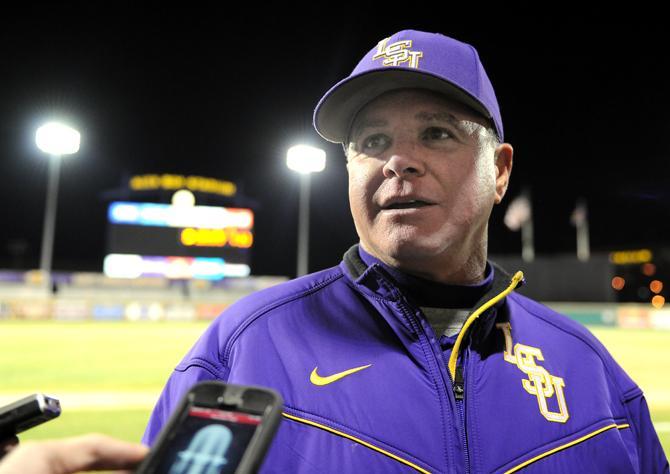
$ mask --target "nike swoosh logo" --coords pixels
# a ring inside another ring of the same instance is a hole
[[[310,375],[310,379],[311,383],[318,386],[322,386],[327,385],[343,378],[354,373],[370,367],[372,364],[367,365],[358,367],[350,369],[328,376],[323,377],[318,375],[316,366]]]

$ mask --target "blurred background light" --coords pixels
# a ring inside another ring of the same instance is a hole
[[[665,301],[664,297],[660,295],[657,295],[652,298],[652,305],[657,309],[661,309],[664,305]]]
[[[653,293],[657,294],[661,292],[663,288],[663,284],[661,281],[657,280],[653,280],[650,284],[650,289]]]
[[[612,288],[618,291],[622,290],[625,285],[625,279],[619,276],[615,276],[612,280],[611,285],[612,283]]]
[[[79,149],[80,143],[80,135],[78,131],[64,124],[57,122],[50,122],[38,128],[35,138],[36,142],[39,149],[48,154],[53,155],[67,155],[76,153]]]

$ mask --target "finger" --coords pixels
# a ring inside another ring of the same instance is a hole
[[[19,441],[18,437],[14,436],[7,438],[0,440],[0,460],[14,448],[18,445]]]
[[[142,445],[125,442],[103,435],[94,434],[61,440],[25,443],[13,450],[0,464],[0,474],[70,474],[75,472],[102,469],[133,469],[146,455],[148,448]]]
[[[52,451],[57,458],[52,460],[63,469],[57,472],[66,473],[77,472],[83,470],[108,469],[127,469],[132,468],[139,464],[146,455],[149,448],[142,445],[119,440],[105,435],[97,434],[91,434],[53,443],[63,443],[58,449]]]

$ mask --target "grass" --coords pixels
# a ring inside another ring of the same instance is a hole
[[[70,436],[95,431],[132,441],[140,440],[153,403],[129,407],[107,406],[108,409],[78,408],[67,409],[69,394],[87,394],[94,404],[98,393],[138,392],[153,401],[159,394],[172,369],[189,349],[206,327],[208,323],[138,323],[100,322],[76,323],[49,321],[38,322],[18,321],[1,321],[0,329],[0,396],[18,398],[38,391],[61,399],[63,411],[60,417],[22,434],[21,439],[26,440]]]
[[[647,329],[625,330],[614,328],[591,328],[592,332],[603,342],[617,361],[644,391],[648,402],[653,407],[670,409],[670,378],[666,376],[670,373],[670,332]]]
[[[207,322],[179,323],[172,322],[152,323],[93,322],[82,323],[56,322],[0,321],[0,398],[15,397],[41,392],[61,398],[64,413],[57,419],[24,433],[21,438],[25,440],[69,436],[94,431],[101,432],[134,442],[141,438],[152,406],[171,371],[207,326]],[[666,453],[670,452],[670,386],[670,333],[650,330],[624,330],[612,328],[591,328],[594,333],[608,348],[617,360],[645,391],[654,422],[663,427],[658,433]],[[121,393],[140,395],[132,404],[106,404],[105,394]],[[70,395],[88,395],[92,405],[66,408]]]
[[[647,329],[626,330],[615,328],[598,328],[592,327],[591,330],[605,345],[617,361],[644,391],[650,410],[652,419],[657,425],[657,432],[666,454],[670,454],[670,377],[670,332]]]
[[[54,392],[83,391],[127,391],[160,390],[171,371],[206,327],[207,323],[135,323],[101,322],[77,323],[50,321],[38,322],[0,322],[0,391]]]
[[[135,442],[139,441],[143,433],[150,414],[150,408],[138,409],[83,410],[63,411],[62,415],[58,418],[34,428],[20,435],[20,440],[36,440],[57,438],[93,432],[101,433]]]

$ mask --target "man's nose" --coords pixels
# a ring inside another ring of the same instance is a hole
[[[414,144],[405,142],[395,143],[388,151],[389,156],[383,168],[383,173],[386,178],[391,178],[396,177],[403,178],[407,178],[424,175],[425,171],[425,166],[424,162],[419,154],[420,152]]]

